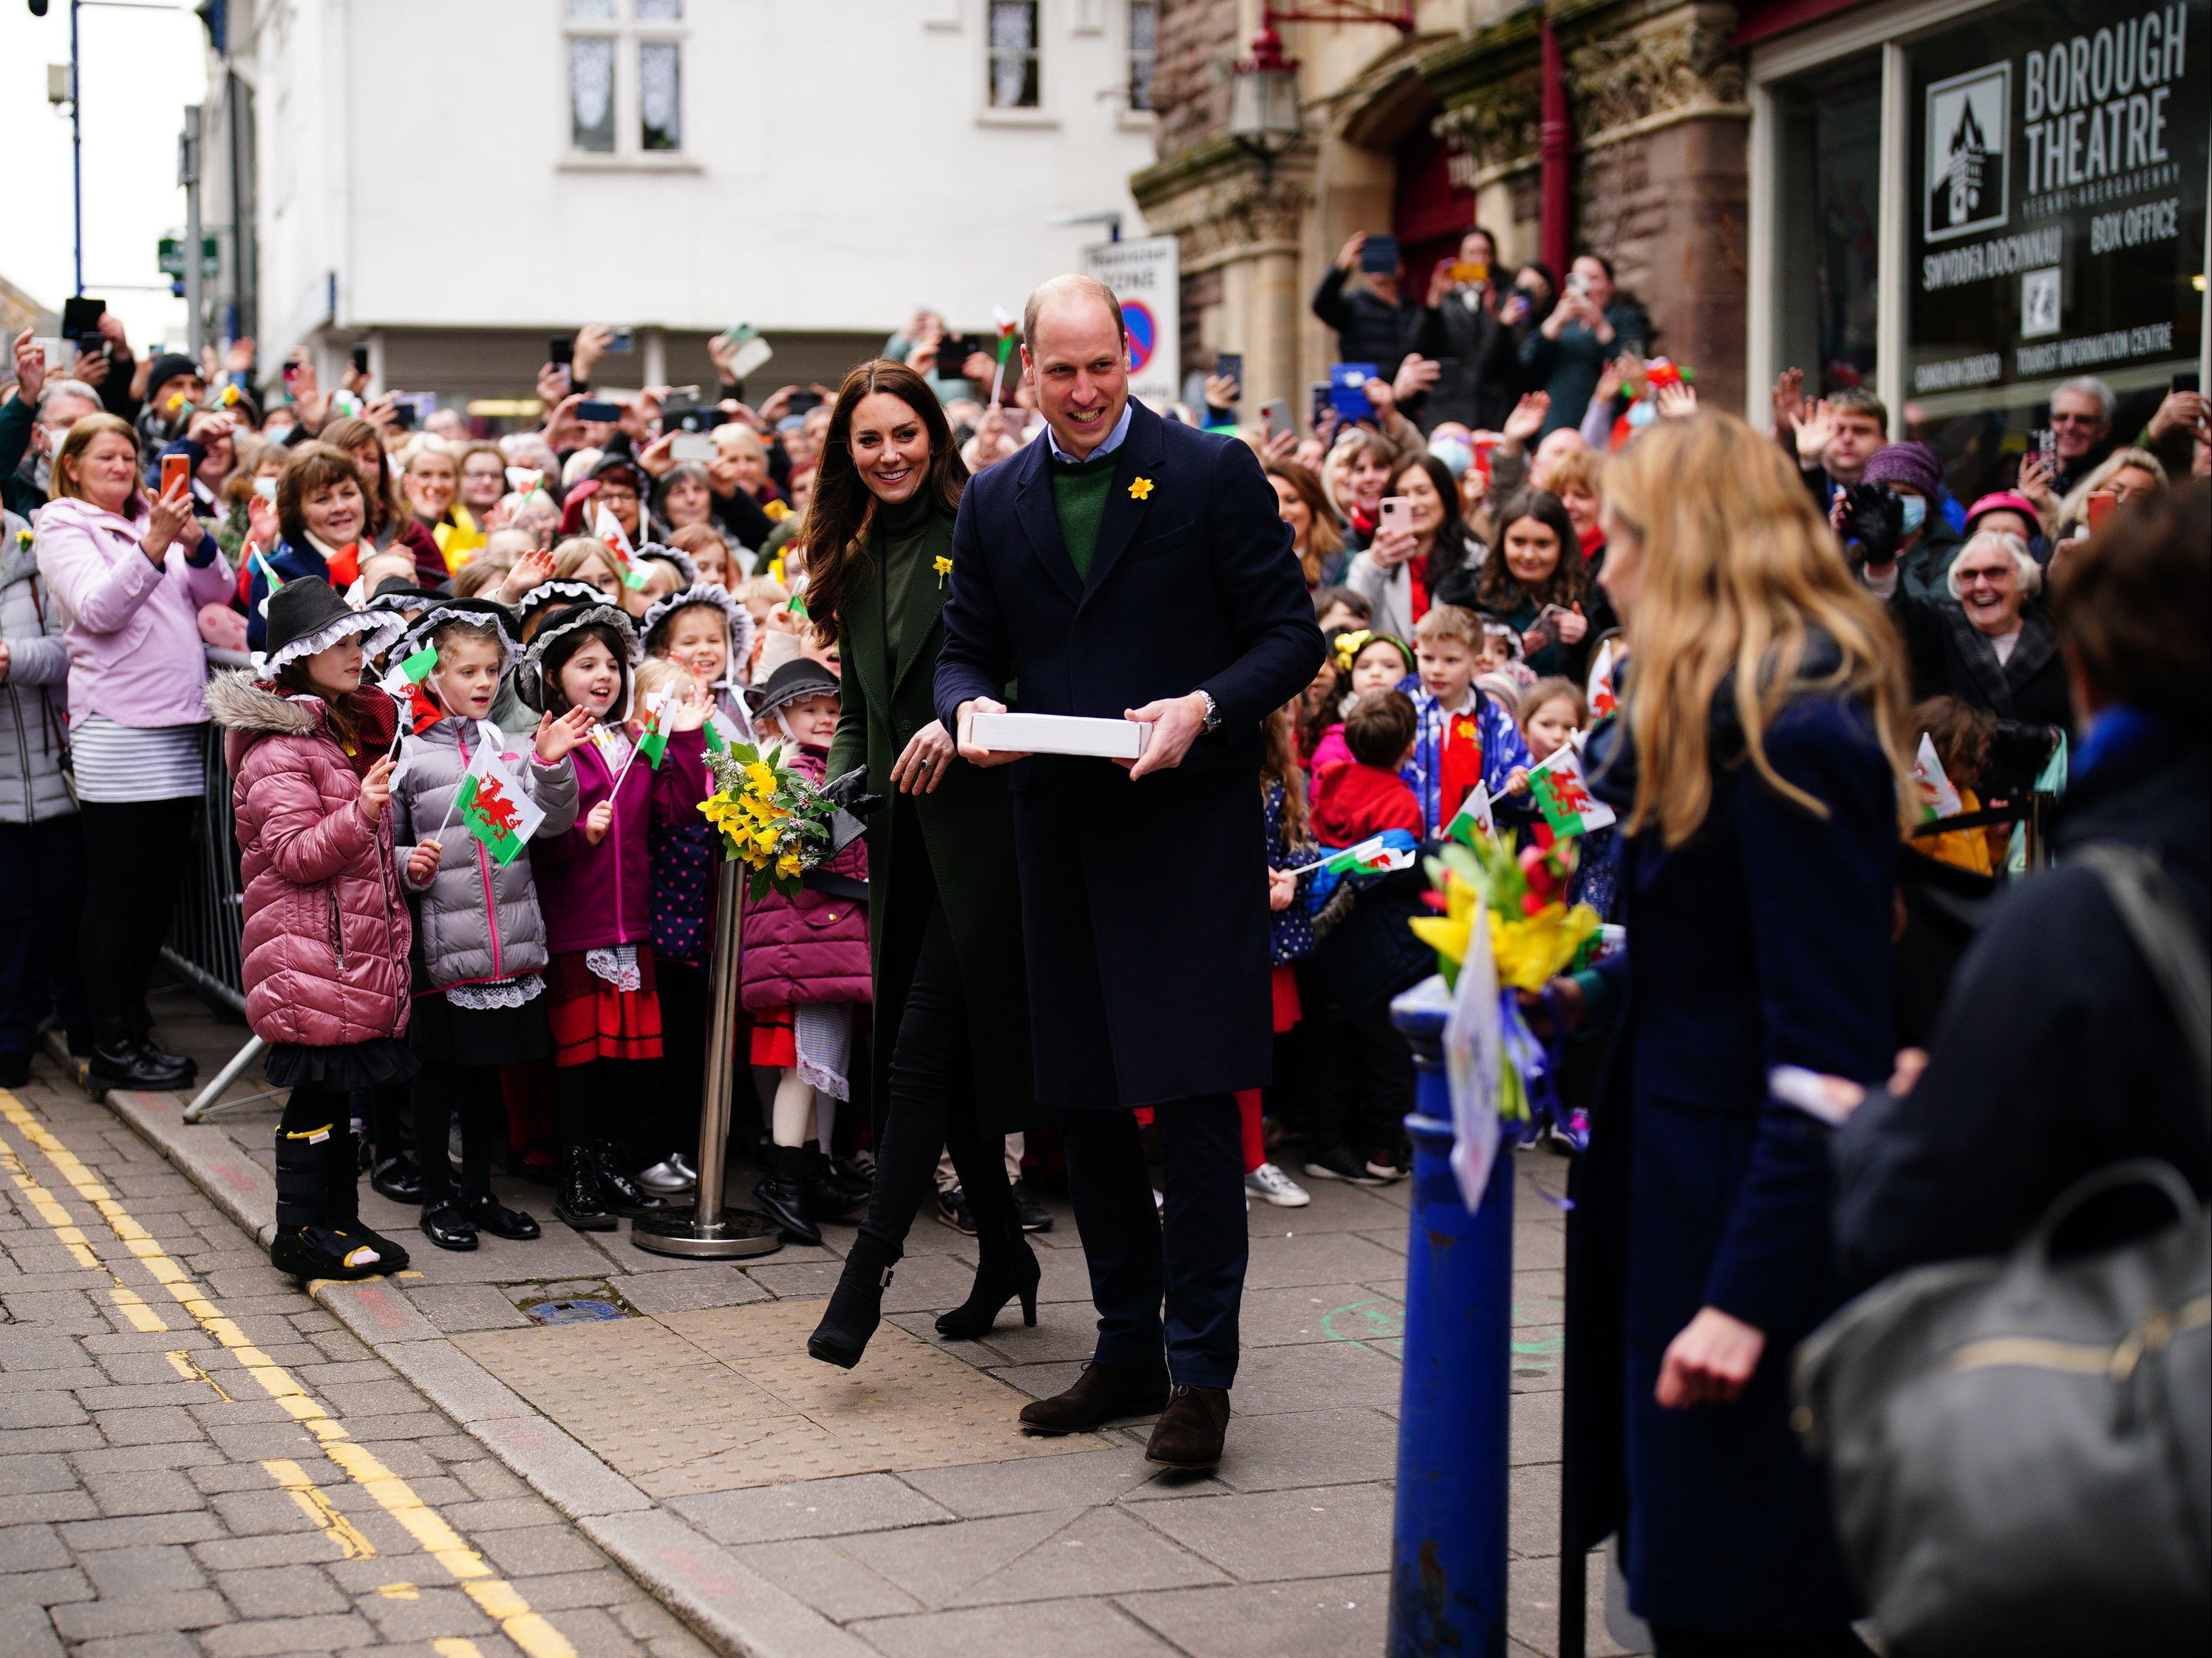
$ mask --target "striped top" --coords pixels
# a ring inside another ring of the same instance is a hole
[[[71,735],[71,751],[79,800],[94,803],[127,803],[201,797],[206,789],[204,739],[206,723],[149,727],[125,726],[100,714],[84,717]]]

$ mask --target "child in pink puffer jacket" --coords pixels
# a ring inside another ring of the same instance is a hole
[[[745,907],[741,1005],[754,1016],[750,1062],[780,1071],[773,1111],[774,1168],[754,1192],[755,1203],[798,1242],[818,1244],[820,1221],[846,1218],[867,1200],[867,1189],[839,1181],[827,1158],[837,1100],[850,1097],[846,1075],[853,1005],[871,1000],[866,847],[857,840],[806,878],[807,885],[792,899],[772,892]],[[781,745],[785,762],[822,781],[839,713],[839,678],[820,662],[803,657],[780,666],[754,696],[754,723],[763,750]]]
[[[249,1025],[269,1046],[264,1069],[270,1084],[291,1090],[276,1136],[276,1227],[271,1264],[299,1278],[359,1278],[404,1268],[407,1253],[360,1224],[349,1096],[361,1090],[404,1090],[416,1066],[406,1045],[412,929],[395,859],[389,776],[401,710],[383,690],[360,684],[366,651],[389,644],[403,623],[390,613],[353,611],[320,577],[288,582],[267,603],[266,653],[257,673],[224,674],[209,683],[209,714],[224,730],[243,885],[242,962]]]

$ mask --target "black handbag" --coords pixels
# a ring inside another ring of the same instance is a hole
[[[1936,1264],[1901,1272],[1840,1309],[1797,1350],[1795,1424],[1809,1452],[1826,1461],[1838,1535],[1892,1658],[2193,1650],[2212,1623],[2212,1224],[2182,1175],[2164,1162],[2135,1159],[2103,1167],[2069,1187],[2008,1256]],[[2095,869],[2179,1019],[2201,1085],[2212,1098],[2212,974],[2178,896],[2152,859],[2133,850],[2100,842],[2073,858]],[[2152,1236],[2098,1254],[2054,1260],[2051,1246],[2063,1224],[2089,1200],[2130,1185],[2162,1191],[2177,1219]]]

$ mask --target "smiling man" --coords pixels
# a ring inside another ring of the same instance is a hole
[[[1219,1461],[1238,1354],[1237,1323],[1247,1249],[1237,1091],[1269,1080],[1272,1032],[1267,880],[1260,788],[1261,721],[1309,683],[1325,652],[1272,487],[1243,442],[1164,421],[1128,397],[1126,339],[1116,297],[1096,279],[1066,275],[1039,287],[1025,307],[1024,367],[1048,425],[1046,435],[969,483],[956,526],[935,707],[971,764],[1017,763],[1012,783],[1039,1099],[1060,1110],[1073,1199],[1100,1321],[1094,1361],[1066,1393],[1024,1406],[1021,1420],[1037,1432],[1086,1431],[1116,1418],[1161,1412],[1146,1455],[1168,1467],[1206,1467]],[[1027,712],[1138,720],[1152,727],[1144,756],[1124,771],[1104,759],[994,754],[967,741],[966,716],[1006,705]],[[1156,1211],[1133,1109],[1151,1107],[1162,1134],[1164,1204]]]

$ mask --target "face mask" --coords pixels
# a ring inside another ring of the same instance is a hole
[[[39,492],[52,495],[53,457],[50,452],[35,454],[33,465],[33,481]]]
[[[1901,498],[1903,532],[1908,536],[1921,530],[1926,518],[1927,502],[1919,496],[1905,496]]]

